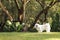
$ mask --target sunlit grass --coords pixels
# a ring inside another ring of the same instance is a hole
[[[46,38],[48,39],[44,39],[47,40],[60,40],[60,38]]]
[[[4,33],[0,33],[0,40],[60,40],[60,33],[58,32],[53,32],[47,33],[45,32],[41,33],[37,33],[33,32],[35,33],[27,32],[2,32]]]

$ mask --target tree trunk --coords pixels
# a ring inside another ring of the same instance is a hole
[[[18,10],[18,21],[22,24],[23,21],[25,21],[25,10],[26,4],[31,0],[26,1],[28,0],[21,0],[22,4],[21,8],[19,10],[18,4],[18,0],[15,0],[16,5]]]
[[[22,5],[20,9],[18,5],[18,0],[15,0],[16,6],[18,10],[18,20],[20,23],[21,25],[23,21],[23,5]],[[22,0],[21,0],[22,4],[24,3],[22,1]]]
[[[21,25],[23,21],[23,7],[22,5],[21,9],[18,10],[18,20],[20,23]]]

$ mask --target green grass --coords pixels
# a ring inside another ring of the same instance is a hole
[[[40,33],[29,33],[25,32],[27,33],[21,32],[0,32],[0,40],[60,40],[60,33],[58,32],[44,33],[46,32]]]

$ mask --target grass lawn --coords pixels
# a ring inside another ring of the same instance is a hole
[[[0,32],[0,40],[60,40],[60,32],[56,32],[46,33],[47,32],[39,33],[31,33],[25,32],[27,33],[21,32]]]

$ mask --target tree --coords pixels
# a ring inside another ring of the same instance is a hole
[[[18,10],[18,21],[22,24],[23,21],[25,21],[25,10],[26,4],[31,0],[21,0],[22,4],[19,10],[18,1],[19,0],[15,0],[16,5]]]
[[[34,22],[31,24],[30,28],[34,28],[33,27],[39,18],[40,15],[51,8],[51,7],[57,3],[59,1],[56,1],[52,0],[49,5],[50,6],[48,6],[44,9],[41,11],[40,12],[36,17]]]

